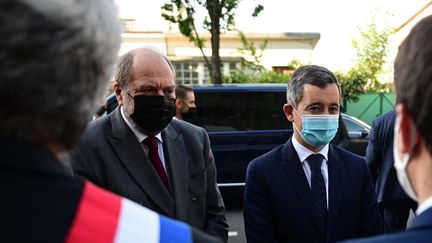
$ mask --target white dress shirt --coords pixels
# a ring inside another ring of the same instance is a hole
[[[425,211],[430,208],[432,208],[432,196],[428,198],[425,201],[419,205],[415,213],[416,213],[417,216],[424,212]]]
[[[303,146],[303,145],[298,142],[294,136],[292,136],[292,142],[293,146],[296,151],[301,163],[307,180],[310,187],[311,187],[311,171],[309,163],[308,164],[306,160],[309,155],[313,154],[317,154],[316,153]],[[317,153],[324,156],[324,163],[321,164],[321,170],[324,181],[325,183],[326,191],[327,209],[328,207],[328,199],[329,201],[328,194],[328,155],[329,145],[327,144]]]
[[[149,150],[147,146],[143,144],[143,142],[148,136],[137,129],[135,124],[132,124],[125,116],[123,110],[123,106],[121,106],[120,109],[123,120],[125,121],[128,126],[132,131],[136,137],[142,148],[143,148],[147,155],[148,155]],[[165,162],[164,157],[162,140],[161,133],[159,133],[155,135],[158,141],[158,153],[163,165],[165,172],[167,171]]]

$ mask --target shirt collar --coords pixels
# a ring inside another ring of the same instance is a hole
[[[311,155],[312,154],[317,154],[307,148],[301,144],[297,141],[294,135],[292,137],[292,143],[294,148],[298,155],[301,162],[302,164],[307,158],[307,157]],[[317,153],[323,155],[326,161],[328,161],[328,155],[329,145],[327,144],[318,152]]]
[[[123,119],[126,123],[127,125],[132,131],[136,137],[138,141],[138,142],[142,143],[148,136],[137,129],[136,124],[132,124],[130,120],[126,118],[126,117],[123,110],[123,106],[121,106],[120,109],[121,115]],[[162,143],[162,141],[161,132],[160,132],[154,136],[160,141],[158,142]]]
[[[425,211],[430,208],[432,208],[432,196],[428,198],[419,205],[416,211],[416,215],[418,216],[419,215]]]

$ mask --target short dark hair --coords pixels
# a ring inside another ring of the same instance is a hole
[[[394,76],[398,103],[403,103],[407,108],[417,128],[424,138],[430,152],[432,153],[432,128],[431,124],[432,116],[432,44],[432,15],[423,19],[415,25],[409,34],[400,46],[394,65]]]
[[[304,85],[309,84],[323,88],[331,84],[336,84],[340,93],[340,89],[338,81],[334,73],[324,67],[315,65],[307,65],[299,68],[294,72],[292,78],[288,81],[287,94],[287,103],[292,106],[297,107],[298,103],[299,103],[303,96]]]
[[[181,84],[177,84],[175,90],[176,98],[179,98],[183,100],[187,98],[187,93],[189,92],[193,92],[193,91],[192,87]]]

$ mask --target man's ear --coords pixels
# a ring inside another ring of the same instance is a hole
[[[122,89],[120,86],[120,84],[116,82],[113,87],[115,95],[116,95],[117,101],[119,105],[122,105],[123,104],[123,100]]]
[[[175,105],[176,103],[176,108],[179,109],[181,108],[183,103],[181,99],[176,99]]]
[[[293,110],[293,106],[288,104],[286,104],[283,106],[283,110],[286,117],[290,122],[294,122]]]
[[[419,145],[421,138],[420,134],[418,132],[410,114],[407,108],[404,104],[397,104],[396,108],[396,112],[400,120],[400,131],[396,131],[400,133],[399,140],[400,145],[399,146],[402,152],[404,153],[408,153],[413,152],[410,150],[412,150]]]

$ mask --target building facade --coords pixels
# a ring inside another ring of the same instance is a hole
[[[150,31],[138,25],[134,19],[123,19],[124,26],[123,41],[120,51],[120,55],[132,49],[147,46],[153,47],[158,49],[168,57],[174,64],[176,71],[176,82],[186,84],[203,84],[210,83],[210,75],[204,58],[202,52],[180,33],[174,30],[160,31]],[[258,47],[262,42],[267,42],[266,47],[262,50],[258,50],[261,58],[259,64],[268,70],[272,70],[282,73],[290,68],[290,65],[294,60],[303,64],[308,64],[312,63],[312,56],[313,50],[320,38],[320,33],[288,33],[244,33],[248,41]],[[220,41],[221,70],[223,75],[228,75],[233,72],[243,68],[244,61],[250,61],[254,58],[244,51],[239,32],[235,31],[231,31],[221,34]],[[209,61],[211,57],[210,32],[204,32],[199,35],[205,39],[205,47],[203,50]]]

